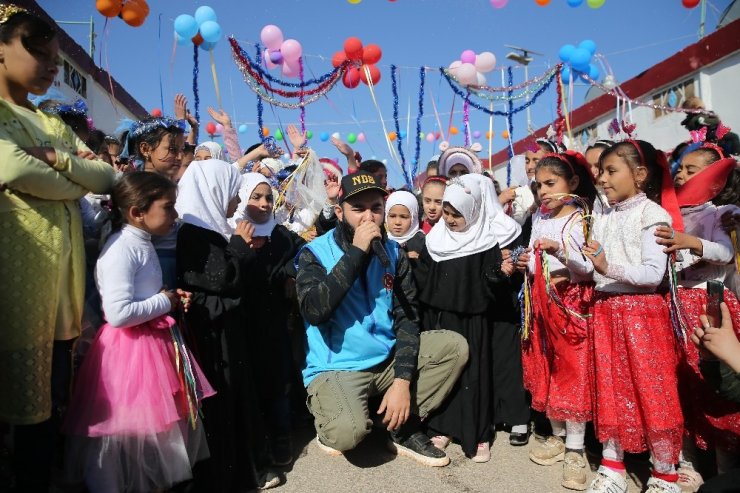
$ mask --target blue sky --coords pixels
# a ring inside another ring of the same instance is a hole
[[[146,109],[161,108],[160,78],[162,82],[165,113],[171,113],[174,93],[183,91],[192,103],[193,49],[179,46],[173,56],[173,21],[180,13],[192,14],[200,4],[213,6],[225,35],[234,35],[253,57],[253,43],[259,40],[260,29],[267,24],[278,24],[286,38],[296,38],[302,45],[308,74],[319,75],[331,70],[331,54],[342,49],[345,38],[357,36],[366,44],[377,43],[384,52],[379,65],[383,77],[376,89],[380,110],[389,130],[393,127],[393,103],[389,65],[401,66],[399,81],[399,111],[403,130],[410,103],[413,136],[418,102],[419,66],[447,66],[466,49],[494,52],[498,60],[497,68],[507,65],[505,44],[522,46],[541,53],[529,67],[530,79],[557,62],[560,46],[590,38],[597,43],[597,52],[605,55],[618,80],[625,81],[697,40],[701,9],[686,10],[679,0],[607,0],[601,9],[568,7],[566,0],[552,0],[548,6],[540,7],[532,0],[510,0],[505,9],[493,9],[488,0],[363,0],[358,5],[342,0],[243,0],[179,1],[149,0],[151,12],[143,27],[131,28],[118,18],[111,21],[107,35],[103,31],[104,18],[95,10],[95,0],[39,0],[39,4],[56,20],[79,21],[95,17],[98,53],[106,51],[111,73]],[[365,85],[349,91],[340,84],[324,98],[306,107],[306,123],[314,133],[312,145],[320,155],[339,156],[334,147],[318,139],[320,132],[365,133],[368,142],[354,144],[364,157],[389,158],[379,114]],[[223,107],[237,123],[246,123],[248,132],[239,136],[244,148],[257,140],[256,99],[234,64],[228,43],[224,37],[214,51]],[[437,130],[432,104],[433,96],[444,127],[448,125],[454,95],[438,72],[427,73],[423,132]],[[206,106],[217,106],[215,89],[206,52],[200,51],[200,112],[203,127],[209,121]],[[531,108],[534,129],[550,123],[554,117],[556,96],[553,84]],[[264,121],[273,134],[277,126],[299,121],[299,111],[274,108],[265,104]],[[711,0],[707,7],[707,32],[711,32],[730,0]],[[470,112],[471,129],[485,134],[489,123],[488,116],[472,108]],[[493,153],[506,146],[500,135],[506,124],[501,116],[494,118]],[[86,48],[88,32],[86,26],[64,26],[74,39]],[[514,140],[526,136],[526,111],[514,117]],[[437,152],[437,145],[421,141],[421,163]],[[462,102],[457,97],[452,124],[463,129]],[[500,70],[487,75],[490,85],[502,86]],[[576,87],[575,105],[581,104],[586,87]],[[399,183],[398,168],[388,165],[392,182]],[[522,68],[514,69],[514,84],[524,81]],[[414,154],[413,140],[403,149],[409,161]],[[462,132],[450,139],[453,144],[463,144]],[[480,140],[487,156],[487,139]]]

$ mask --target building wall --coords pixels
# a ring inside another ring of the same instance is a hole
[[[710,109],[718,113],[724,123],[736,131],[740,130],[740,51],[703,70],[701,78],[701,94]]]

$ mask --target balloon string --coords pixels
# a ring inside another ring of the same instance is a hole
[[[214,83],[215,91],[218,105],[220,110],[223,108],[221,99],[220,90],[217,73],[214,56],[213,49],[209,50],[210,62],[211,70]]]
[[[378,113],[383,130],[384,136],[390,155],[392,156],[399,166],[401,173],[404,174],[404,170],[389,138],[387,128],[379,105],[374,90],[374,85],[372,81],[372,77],[368,68],[365,64],[363,68],[365,71],[367,82],[372,101]]]

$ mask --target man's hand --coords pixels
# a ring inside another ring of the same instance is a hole
[[[397,429],[407,421],[411,410],[410,382],[402,379],[396,378],[384,395],[383,399],[377,412],[379,414],[384,414],[383,423],[387,425],[387,430],[392,431]]]
[[[366,221],[358,226],[355,231],[353,242],[353,245],[362,250],[363,252],[368,253],[373,239],[382,237],[380,229],[373,221]]]
[[[225,128],[231,128],[232,124],[230,117],[223,109],[217,110],[211,107],[208,107],[208,113],[216,122],[221,124]]]

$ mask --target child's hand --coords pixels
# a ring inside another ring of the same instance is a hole
[[[338,197],[340,192],[340,184],[336,176],[332,175],[324,181],[325,191],[326,191],[328,200],[332,203],[336,203]]]
[[[419,259],[420,255],[419,256],[419,252],[413,251],[409,251],[407,254],[408,258],[411,259]]]
[[[526,273],[531,256],[532,248],[528,248],[520,254],[515,265],[516,269],[523,273]]]
[[[668,226],[658,226],[654,234],[657,237],[656,242],[667,247],[663,251],[666,253],[671,253],[677,250],[689,249],[693,255],[701,256],[703,253],[703,246],[701,242],[697,237],[677,231]]]
[[[174,102],[174,111],[175,119],[180,120],[185,120],[187,111],[187,99],[183,93],[179,93],[175,95]]]
[[[241,236],[247,245],[252,246],[253,242],[253,236],[255,231],[255,227],[247,220],[242,220],[244,221],[239,222],[235,230],[235,234]]]
[[[583,252],[592,263],[594,265],[594,269],[600,274],[605,275],[608,268],[608,265],[605,253],[603,248],[596,240],[590,240],[587,245],[583,248]]]
[[[162,291],[167,297],[170,302],[170,310],[171,312],[176,310],[180,303],[180,297],[175,290],[169,290],[163,289]]]
[[[534,244],[534,248],[538,248],[550,254],[555,255],[560,249],[560,245],[555,241],[550,239],[544,238],[536,240]]]
[[[77,157],[79,157],[86,160],[99,160],[99,157],[93,152],[89,150],[78,150],[76,153]]]
[[[508,277],[510,277],[515,271],[515,266],[511,257],[510,255],[509,257],[502,261],[501,268],[501,272],[507,276]]]
[[[501,205],[504,205],[512,201],[516,198],[516,187],[511,187],[502,191],[498,198]]]
[[[208,113],[216,122],[221,124],[224,128],[231,128],[232,124],[230,117],[223,109],[217,110],[211,107],[208,107]]]
[[[191,304],[192,294],[191,292],[188,292],[181,289],[177,289],[176,292],[179,297],[180,297],[180,301],[183,307],[183,311],[187,313]]]
[[[346,143],[335,137],[331,137],[331,142],[338,150],[341,153],[346,157],[354,156],[354,152],[352,148]]]
[[[54,166],[56,163],[56,150],[52,147],[22,147],[21,149],[25,152],[33,157],[42,161],[50,166]]]
[[[298,149],[303,146],[306,142],[306,132],[301,133],[293,123],[287,126],[286,132],[289,140],[294,149]]]

